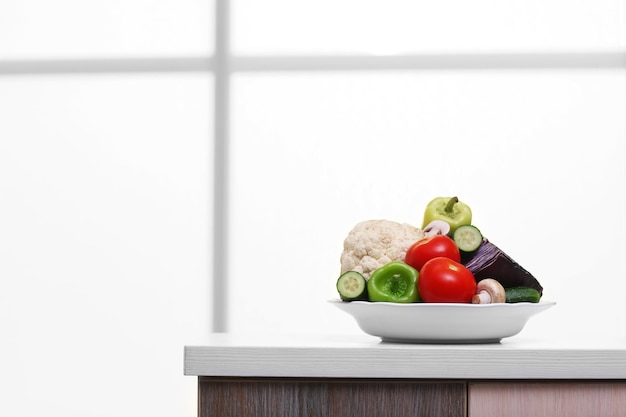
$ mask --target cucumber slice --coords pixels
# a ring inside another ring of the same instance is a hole
[[[356,271],[347,271],[338,278],[336,285],[338,291],[341,299],[345,301],[362,300],[367,300],[367,282],[363,275]]]
[[[541,296],[537,290],[533,288],[519,286],[521,287],[515,287],[505,288],[506,303],[517,303],[522,302],[539,303]]]
[[[483,240],[483,236],[479,229],[472,225],[462,225],[456,229],[453,235],[453,239],[457,245],[460,250],[464,252],[472,252],[478,249],[481,244]]]

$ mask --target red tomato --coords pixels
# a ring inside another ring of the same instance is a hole
[[[422,238],[409,247],[405,256],[405,263],[420,271],[424,264],[430,260],[437,257],[445,257],[459,263],[461,259],[459,249],[453,239],[445,235],[435,235],[428,237]]]
[[[470,303],[476,291],[476,280],[472,273],[463,265],[450,259],[442,257],[438,257],[427,262],[422,268],[419,275],[418,284],[418,292],[424,302],[443,303]]]

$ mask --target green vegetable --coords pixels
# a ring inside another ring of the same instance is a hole
[[[373,271],[367,283],[368,297],[369,301],[376,302],[385,302],[408,303],[420,301],[417,284],[419,274],[416,269],[400,261],[393,261]]]
[[[345,301],[368,300],[367,291],[367,282],[363,275],[356,271],[347,271],[340,276],[337,281],[336,287],[341,299]]]
[[[450,226],[449,236],[453,236],[454,232],[459,226],[471,224],[472,218],[472,213],[469,206],[459,201],[458,197],[437,197],[428,204],[425,210],[422,228],[423,230],[432,220],[441,220],[447,222]]]
[[[518,287],[505,288],[506,303],[516,303],[523,302],[538,303],[541,297],[540,293],[534,288],[520,286]]]
[[[464,252],[472,252],[478,249],[481,244],[482,244],[483,238],[482,234],[479,229],[472,225],[462,225],[457,228],[453,235],[453,239],[457,245],[460,250]]]

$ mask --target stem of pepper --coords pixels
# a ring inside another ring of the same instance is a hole
[[[447,213],[452,213],[454,205],[459,201],[457,196],[454,197],[450,198],[444,210]]]

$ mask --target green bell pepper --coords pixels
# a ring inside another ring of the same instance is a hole
[[[458,197],[437,197],[430,202],[425,209],[423,225],[422,228],[426,228],[429,223],[434,220],[440,220],[444,221],[450,225],[450,230],[447,236],[452,236],[454,232],[459,226],[471,224],[472,218],[472,213],[469,206],[459,201]]]
[[[368,295],[369,301],[376,302],[385,302],[408,303],[420,301],[417,284],[419,274],[416,269],[400,261],[393,261],[373,271],[367,283]]]

